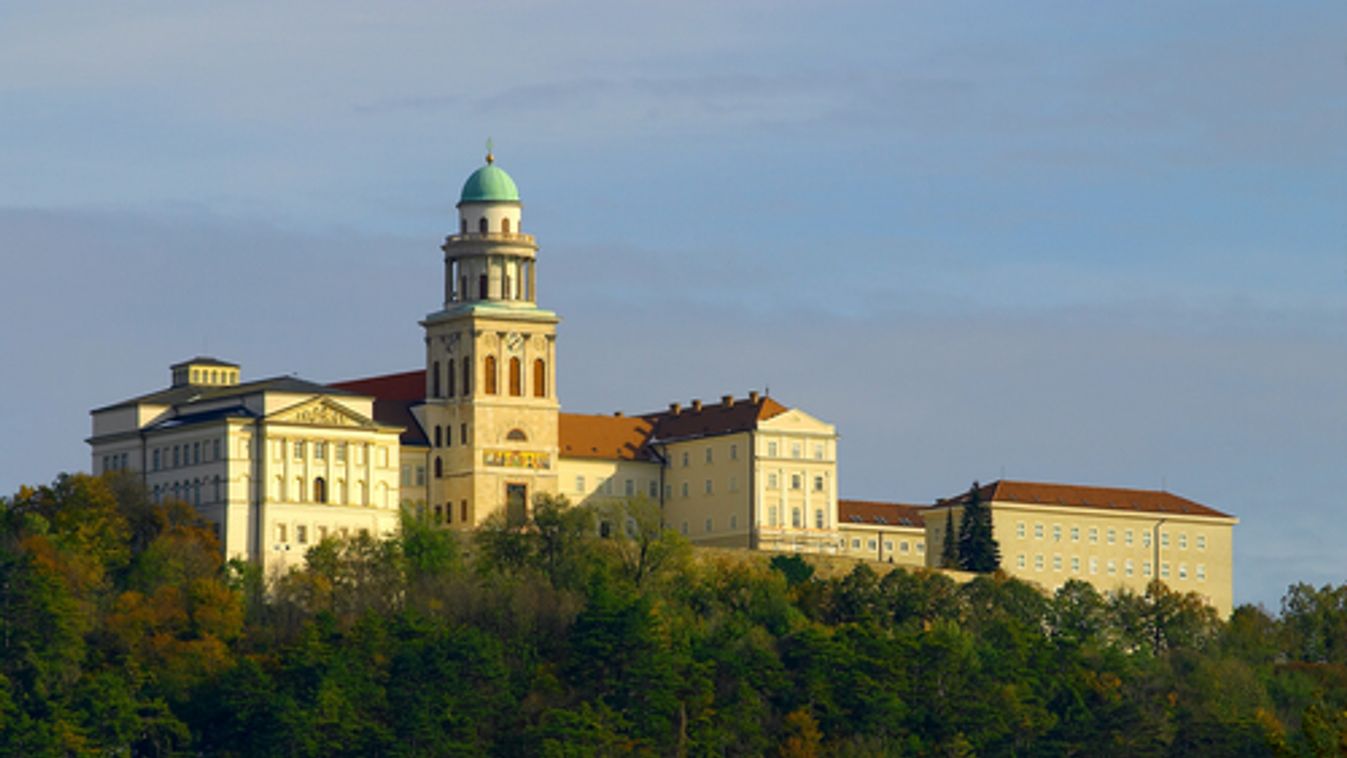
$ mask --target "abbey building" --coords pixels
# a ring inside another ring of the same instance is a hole
[[[931,507],[838,500],[836,427],[757,391],[630,414],[597,415],[562,412],[557,393],[559,315],[539,305],[538,242],[523,230],[522,207],[515,183],[489,156],[461,189],[456,230],[443,241],[443,301],[420,321],[425,347],[424,366],[413,371],[323,384],[285,377],[243,382],[239,365],[200,357],[172,366],[170,387],[92,411],[93,469],[139,471],[152,497],[184,499],[215,524],[228,557],[252,560],[271,573],[298,564],[308,547],[329,536],[391,533],[404,506],[445,528],[471,529],[492,516],[523,524],[536,494],[559,494],[578,504],[644,497],[659,505],[665,525],[702,545],[843,555],[918,566],[935,565],[947,510],[960,506],[944,502]],[[1017,551],[1036,507],[1054,530],[1107,529],[1107,517],[1085,501],[1010,505],[994,502],[997,537]],[[1202,519],[1203,577],[1209,596],[1229,610],[1230,531],[1235,519],[1208,509],[1181,516]],[[1007,555],[1006,569],[1049,586],[1071,577],[1067,565],[1096,567],[1081,542],[1073,565],[1064,551]],[[1140,553],[1125,570],[1076,574],[1105,588],[1142,575]],[[1162,498],[1142,509],[1125,533],[1133,540],[1169,503]]]

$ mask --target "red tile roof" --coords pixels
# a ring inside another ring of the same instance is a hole
[[[374,418],[377,423],[404,428],[399,440],[405,445],[429,446],[429,439],[412,412],[413,408],[423,403],[425,392],[425,370],[417,370],[407,372],[332,383],[328,386],[373,397]]]
[[[655,439],[666,440],[727,434],[755,429],[759,421],[767,420],[789,410],[770,397],[760,396],[755,400],[751,398],[707,405],[703,404],[700,409],[689,407],[652,413],[643,416],[653,424]]]
[[[558,430],[560,453],[563,457],[633,460],[651,460],[654,456],[648,446],[653,425],[645,418],[620,416],[560,413]]]
[[[1017,481],[996,481],[978,488],[982,500],[1053,506],[1079,507],[1104,510],[1201,516],[1220,518],[1234,518],[1230,515],[1188,499],[1165,491]],[[967,492],[941,501],[937,505],[956,504],[967,500]]]
[[[915,528],[924,528],[923,512],[929,507],[919,505],[884,502],[838,499],[838,525],[861,524]]]

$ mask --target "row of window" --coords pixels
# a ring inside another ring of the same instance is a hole
[[[803,443],[799,441],[792,441],[789,443],[790,457],[795,459],[799,459],[803,458]],[[775,458],[780,457],[779,452],[779,445],[777,441],[773,440],[767,440],[767,457]],[[814,460],[825,460],[825,447],[823,443],[815,443],[813,447],[813,456]]]
[[[223,494],[221,477],[217,475],[210,480],[199,478],[164,484],[157,484],[153,486],[151,493],[153,502],[161,503],[168,499],[180,500],[199,507],[203,502],[202,495],[203,486],[211,486],[210,498],[209,502],[221,502]]]
[[[921,541],[915,542],[915,546],[907,540],[899,540],[898,544],[899,554],[909,554],[913,552],[920,555],[925,553],[925,543]],[[866,550],[875,552],[878,548],[878,542],[876,538],[868,538],[866,542]],[[850,550],[857,551],[861,549],[861,538],[853,537],[850,541]],[[891,540],[884,540],[884,552],[890,554],[894,552],[895,543]]]
[[[707,445],[703,452],[705,465],[714,463],[714,447]],[[739,459],[737,444],[733,443],[729,445],[728,452],[729,460],[735,461]],[[690,466],[690,451],[684,450],[681,454],[681,465],[684,469]]]
[[[448,523],[451,524],[455,522],[455,510],[453,502],[449,502],[442,505],[435,505],[433,508],[433,523],[437,525]],[[469,519],[468,500],[464,499],[459,503],[459,522],[467,522]]]
[[[778,506],[773,505],[768,507],[767,520],[767,527],[781,527],[781,510]],[[805,527],[803,510],[799,506],[790,508],[790,526],[794,528],[801,528]],[[823,529],[828,527],[824,509],[814,509],[814,529]]]
[[[1132,559],[1125,559],[1121,564],[1121,569],[1124,576],[1131,577],[1135,575],[1135,565]],[[1097,575],[1100,571],[1100,559],[1096,557],[1089,557],[1086,564],[1090,575]],[[1119,573],[1119,562],[1109,558],[1105,563],[1105,574],[1113,576]],[[1070,556],[1070,572],[1076,574],[1082,573],[1082,559],[1077,556]],[[1051,558],[1052,571],[1064,571],[1063,556],[1055,553]],[[1034,570],[1045,571],[1046,560],[1044,554],[1036,554],[1034,558]],[[1197,581],[1205,581],[1206,577],[1205,563],[1195,565],[1194,575]],[[1141,561],[1141,576],[1149,578],[1152,574],[1152,561]],[[1178,563],[1178,579],[1186,581],[1189,577],[1188,564]],[[1170,579],[1170,562],[1160,562],[1160,578]],[[1017,568],[1025,569],[1027,565],[1026,554],[1018,554],[1016,561]]]
[[[1149,548],[1152,543],[1151,529],[1142,529],[1139,534],[1142,548]],[[1111,527],[1103,531],[1106,544],[1117,544],[1118,530]],[[1051,538],[1055,543],[1063,540],[1063,527],[1059,524],[1052,524],[1051,529]],[[1122,543],[1129,547],[1134,545],[1134,530],[1125,528],[1122,532]],[[1097,544],[1100,540],[1100,529],[1096,527],[1089,527],[1086,533],[1090,543]],[[1034,539],[1045,539],[1045,524],[1035,523],[1033,527]],[[1184,550],[1188,548],[1188,536],[1186,532],[1178,532],[1177,537],[1178,548]],[[1081,527],[1069,527],[1070,542],[1081,542]],[[1198,533],[1195,537],[1195,547],[1199,550],[1206,550],[1206,536]],[[1016,525],[1016,536],[1022,539],[1026,537],[1026,523],[1020,520]],[[1162,531],[1160,535],[1161,548],[1170,548],[1170,532]]]
[[[615,496],[615,479],[611,477],[599,479],[593,490],[594,494],[598,494],[606,496]],[[623,481],[622,496],[630,498],[635,497],[638,489],[637,480],[628,478]],[[589,492],[587,480],[584,475],[576,475],[574,492],[584,495]],[[646,480],[645,495],[654,500],[658,497],[658,482],[653,480]]]
[[[505,217],[501,219],[500,232],[506,234],[512,234],[511,218]],[[488,219],[485,217],[478,218],[478,229],[479,233],[486,234],[490,232]],[[468,234],[468,222],[466,218],[460,218],[460,228],[462,234]],[[522,221],[515,229],[515,231],[522,231]]]
[[[156,471],[218,461],[221,457],[221,440],[217,439],[202,440],[159,447],[151,451],[151,470]]]
[[[122,453],[102,456],[102,471],[125,470],[129,469],[128,460],[128,454],[124,452]]]
[[[351,536],[349,527],[331,527],[324,525],[315,525],[311,533],[308,524],[293,524],[293,533],[288,523],[276,523],[274,527],[274,535],[277,549],[288,544],[292,533],[296,544],[301,545],[310,544],[311,537],[315,543],[323,541],[330,536],[345,539]],[[357,531],[360,536],[369,536],[369,529],[362,528]]]
[[[454,369],[454,362],[450,360],[444,363],[433,361],[431,371],[431,396],[437,398],[450,398],[458,396],[456,380],[459,374]],[[509,357],[506,369],[507,389],[509,396],[520,397],[524,395],[522,361],[517,357]],[[497,358],[489,355],[483,361],[483,382],[482,391],[487,395],[497,395],[499,390]],[[546,362],[540,358],[532,362],[531,396],[542,398],[547,396]],[[462,397],[471,396],[472,358],[466,355],[462,360]],[[442,365],[448,368],[442,372]],[[442,383],[442,378],[448,380]]]
[[[421,487],[426,485],[426,467],[422,465],[418,465],[414,467],[404,464],[401,468],[401,485],[404,487],[410,487],[414,486]]]
[[[715,531],[715,522],[714,517],[707,517],[704,522],[703,529],[703,533],[711,533]],[[729,524],[728,529],[732,531],[738,529],[738,520],[737,515],[732,514],[729,518]],[[683,521],[680,528],[681,534],[685,536],[689,535],[689,522]]]
[[[454,436],[452,425],[436,425],[434,428],[434,446],[438,448],[441,447],[452,447]],[[469,444],[469,425],[465,422],[459,425],[459,441],[461,445],[465,445]],[[514,439],[514,432],[512,431],[509,439]],[[441,475],[437,473],[437,478]]]
[[[293,460],[300,461],[308,460],[310,456],[315,461],[327,461],[330,457],[337,463],[346,463],[348,458],[348,447],[352,449],[352,456],[354,465],[364,465],[366,455],[365,450],[368,445],[358,443],[349,445],[344,441],[331,442],[323,440],[294,440],[280,439],[274,441],[272,445],[274,462],[283,462],[288,447]],[[379,467],[389,466],[389,448],[385,446],[375,446],[373,452]]]
[[[791,473],[788,478],[790,490],[797,491],[801,490],[803,482],[803,475],[799,473]],[[767,476],[767,489],[772,490],[780,489],[780,478],[777,472],[769,472]],[[814,475],[812,483],[812,490],[815,492],[824,492],[826,479],[823,475]]]
[[[338,478],[335,482],[335,486],[330,491],[327,480],[323,477],[315,477],[310,484],[302,477],[293,477],[287,492],[286,479],[282,476],[276,476],[273,482],[273,496],[276,501],[325,504],[357,505],[370,506],[369,488],[363,480],[358,480],[352,491],[348,490],[346,480]],[[383,482],[379,482],[376,486],[378,501],[385,507],[391,507],[391,489]]]

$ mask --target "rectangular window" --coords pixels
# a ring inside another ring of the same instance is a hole
[[[681,457],[681,463],[684,468],[689,467],[689,455],[687,451],[683,451]]]
[[[1168,579],[1170,575],[1170,570],[1168,562],[1162,562],[1160,565],[1160,572],[1161,578]]]
[[[298,460],[304,458],[305,452],[305,441],[296,441],[293,445],[293,458]]]
[[[407,487],[411,486],[411,482],[412,470],[410,465],[402,465],[400,473],[400,486]]]
[[[1026,526],[1024,522],[1020,521],[1021,522],[1017,522],[1016,529],[1016,536],[1023,539],[1026,535]]]
[[[689,497],[689,486],[687,482],[683,482],[681,486],[681,495],[684,499]]]
[[[1017,557],[1017,567],[1023,570],[1026,566],[1026,556],[1023,554],[1019,554]]]
[[[194,442],[192,445],[192,461],[193,465],[201,463],[200,447],[201,447],[199,442]]]
[[[792,526],[799,529],[802,525],[802,514],[800,508],[792,508]]]
[[[1197,564],[1195,568],[1195,573],[1197,581],[1205,581],[1206,577],[1205,564]]]
[[[900,552],[905,554],[910,552],[910,543],[904,540],[899,542],[900,548]]]
[[[824,489],[824,476],[814,476],[814,492],[822,492]]]
[[[798,459],[802,457],[802,451],[800,443],[794,442],[792,445],[792,457]]]
[[[1199,550],[1205,550],[1206,546],[1206,540],[1205,535],[1200,535],[1200,534],[1196,536],[1196,548]]]
[[[1071,527],[1070,532],[1070,537],[1072,542],[1080,542],[1080,531],[1079,527]]]
[[[581,475],[577,475],[575,478],[575,491],[579,493],[585,493],[585,477]]]
[[[1062,529],[1060,525],[1054,524],[1052,527],[1052,538],[1054,542],[1060,542],[1062,538]]]
[[[178,467],[180,465],[180,450],[178,445],[174,445],[172,458],[174,467]]]
[[[713,492],[713,487],[712,480],[708,479],[704,483],[704,493],[707,495],[711,495]]]
[[[285,524],[277,524],[275,527],[275,531],[276,541],[279,543],[285,543],[287,540],[287,530]]]
[[[738,460],[737,451],[737,444],[731,444],[729,450],[729,454],[730,460]]]
[[[1034,535],[1036,539],[1043,539],[1044,535],[1044,526],[1041,524],[1034,524]]]
[[[1089,560],[1089,573],[1093,575],[1098,573],[1098,559],[1092,556]]]
[[[317,460],[326,460],[326,442],[322,441],[316,441],[314,445],[314,458]]]
[[[688,521],[683,521],[681,525],[681,533],[685,536],[689,533]]]
[[[419,487],[424,486],[426,482],[426,475],[427,471],[425,465],[418,465],[415,470],[415,484]]]
[[[1114,529],[1111,528],[1106,531],[1106,542],[1109,544],[1114,544],[1116,539],[1116,533]]]
[[[737,481],[737,477],[735,475],[731,475],[729,479],[729,491],[733,493],[738,491]]]
[[[658,498],[658,482],[652,479],[648,483],[648,495],[652,500]]]
[[[1134,572],[1134,564],[1132,559],[1126,559],[1124,563],[1124,574],[1129,577],[1133,576]]]
[[[801,478],[799,474],[791,474],[791,490],[801,490]]]
[[[460,426],[460,444],[464,445],[468,444],[469,438],[468,431],[468,427],[467,423],[462,423]]]
[[[219,439],[212,440],[212,460],[219,460],[221,456],[221,444]]]
[[[713,531],[713,518],[708,517],[705,521],[705,526],[704,530],[707,534]]]
[[[343,442],[338,442],[336,445],[336,462],[346,462],[347,443]]]
[[[1149,548],[1151,545],[1152,539],[1150,530],[1146,530],[1141,532],[1141,542],[1143,547]]]
[[[1091,527],[1088,532],[1089,542],[1093,544],[1098,543],[1099,539],[1099,535],[1098,528],[1094,527]]]
[[[774,472],[768,474],[768,489],[777,489],[779,485],[778,475]]]
[[[1081,565],[1079,557],[1071,557],[1071,569],[1072,573],[1080,574]]]
[[[1162,548],[1168,548],[1170,545],[1170,536],[1168,532],[1162,532],[1160,540]]]
[[[1062,558],[1060,554],[1054,554],[1052,561],[1052,566],[1054,571],[1062,571],[1063,565]]]
[[[152,452],[152,469],[157,472],[160,468],[160,450],[157,449]]]
[[[1117,570],[1116,567],[1116,561],[1112,559],[1108,559],[1106,566],[1106,570],[1108,575],[1115,575]]]
[[[709,464],[713,463],[713,448],[708,446],[705,450],[705,463]]]
[[[1180,563],[1178,567],[1178,578],[1181,580],[1186,580],[1188,577],[1188,572],[1187,567],[1185,563]]]
[[[624,495],[627,497],[633,497],[635,494],[635,482],[631,479],[626,479],[624,483]]]
[[[737,529],[737,515],[731,515],[730,520],[730,529]]]
[[[924,542],[917,542],[916,545],[916,552],[919,554],[924,554],[925,550],[925,546]]]
[[[1148,561],[1144,561],[1142,564],[1142,575],[1147,577],[1151,576],[1152,572],[1152,564]]]
[[[1180,533],[1178,536],[1178,545],[1179,549],[1183,550],[1187,550],[1187,537],[1186,533]]]
[[[852,549],[859,550],[860,548],[860,538],[853,538],[851,541],[851,545]]]
[[[875,539],[872,538],[867,540],[867,549],[872,551],[876,549],[877,545]]]
[[[1040,571],[1044,570],[1045,565],[1044,562],[1044,556],[1041,554],[1036,554],[1034,562],[1035,570]]]
[[[1124,531],[1124,544],[1129,547],[1133,545],[1134,539],[1133,530],[1129,529]]]
[[[824,446],[820,444],[814,446],[814,456],[815,460],[824,460]]]
[[[779,516],[777,506],[769,506],[769,526],[776,527],[780,524],[778,516]]]
[[[304,525],[297,525],[296,530],[296,541],[300,544],[307,544],[308,539],[307,527]]]
[[[767,455],[770,457],[777,457],[778,453],[778,443],[774,441],[769,441],[767,445]]]

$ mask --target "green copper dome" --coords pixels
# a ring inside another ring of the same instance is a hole
[[[494,165],[492,157],[488,155],[488,163],[471,174],[465,183],[461,193],[460,202],[519,202],[519,194],[514,181],[505,171]]]

